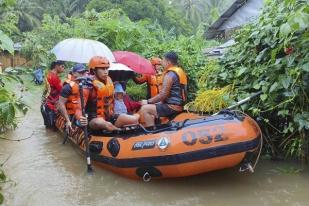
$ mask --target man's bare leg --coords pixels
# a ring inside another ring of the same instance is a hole
[[[129,125],[138,124],[138,121],[140,116],[137,114],[134,115],[120,114],[115,123],[115,126],[118,127],[122,127],[126,125]]]
[[[90,128],[94,130],[98,130],[105,129],[109,131],[119,130],[119,128],[118,128],[111,123],[106,121],[102,118],[96,118],[92,119],[89,123]]]
[[[159,116],[157,114],[156,105],[152,104],[146,104],[148,105],[143,105],[140,111],[140,112],[143,116],[145,123],[145,127],[148,127],[155,126],[155,117]]]

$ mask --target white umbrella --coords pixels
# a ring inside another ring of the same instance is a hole
[[[119,63],[111,63],[109,69],[107,70],[112,71],[129,71],[133,72],[133,70],[129,68],[129,67],[123,64]]]
[[[51,52],[55,54],[57,58],[57,60],[68,61],[79,63],[88,63],[91,58],[95,56],[101,56],[105,57],[111,62],[115,62],[115,59],[113,55],[111,50],[104,44],[98,41],[86,39],[74,38],[69,38],[71,39],[66,39],[58,43],[51,51]]]

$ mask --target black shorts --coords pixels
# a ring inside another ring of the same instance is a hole
[[[105,120],[109,122],[111,122],[114,126],[115,124],[115,123],[119,117],[121,115],[117,114],[112,115],[109,119]]]
[[[179,113],[179,112],[172,109],[166,104],[158,103],[160,104],[154,104],[156,105],[156,109],[157,111],[158,117],[170,117]]]
[[[56,114],[56,112],[50,109],[46,104],[42,104],[41,107],[41,112],[44,122],[44,126],[45,124],[46,128],[55,128]]]

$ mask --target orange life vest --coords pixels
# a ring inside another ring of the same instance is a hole
[[[163,77],[170,71],[175,72],[177,75],[179,79],[181,90],[182,99],[183,101],[183,105],[186,102],[187,98],[187,87],[188,81],[187,76],[183,69],[179,67],[171,67],[167,69],[164,73]]]
[[[72,90],[71,94],[68,98],[66,104],[66,109],[68,114],[70,115],[74,115],[76,111],[79,98],[79,86],[76,82],[72,81],[66,81],[70,86]]]
[[[163,82],[163,74],[155,74],[157,75],[152,75],[148,77],[148,82],[147,80],[150,90],[150,98],[151,98],[157,95],[161,91]]]
[[[97,117],[102,117],[106,120],[110,118],[113,114],[113,110],[114,90],[114,86],[112,81],[108,76],[107,83],[105,84],[98,80],[93,80],[94,91],[95,90],[96,91]]]

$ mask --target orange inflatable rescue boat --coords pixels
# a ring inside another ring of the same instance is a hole
[[[110,170],[121,175],[136,179],[142,179],[146,181],[153,179],[167,178],[189,176],[225,168],[233,167],[240,164],[243,170],[252,169],[252,164],[261,147],[261,131],[257,123],[251,118],[245,114],[234,111],[225,110],[214,116],[201,116],[191,113],[181,113],[168,123],[157,126],[156,130],[150,131],[140,125],[128,126],[117,132],[95,131],[89,131],[89,147],[91,159],[98,165]],[[84,137],[82,129],[75,127],[67,137],[81,149],[85,151]],[[59,130],[64,132],[65,124],[65,119],[60,115],[58,115],[56,125]]]

